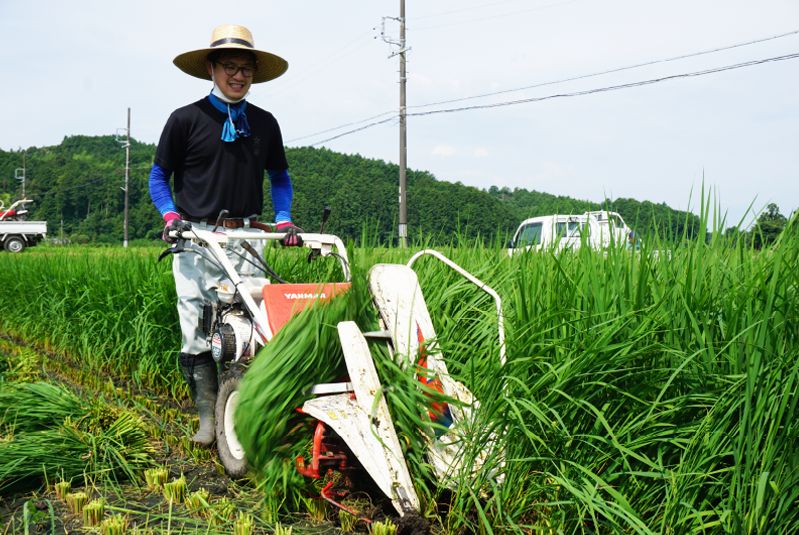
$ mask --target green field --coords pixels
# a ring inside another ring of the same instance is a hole
[[[433,488],[422,489],[426,515],[442,533],[702,533],[795,533],[799,528],[799,421],[798,417],[799,348],[799,237],[785,233],[771,249],[754,250],[742,241],[726,242],[715,232],[713,238],[662,243],[650,237],[639,254],[623,250],[531,253],[509,258],[504,250],[480,244],[439,250],[501,293],[505,315],[507,365],[500,367],[494,301],[432,258],[415,264],[450,372],[467,385],[481,402],[482,428],[470,446],[478,449],[489,432],[503,438],[506,460],[502,485],[481,473],[450,495]],[[180,342],[170,262],[155,263],[158,249],[64,250],[45,246],[16,255],[0,254],[0,328],[5,335],[63,357],[80,370],[106,374],[119,381],[180,400],[188,395],[176,363]],[[332,263],[306,263],[306,254],[269,248],[266,262],[291,282],[341,279]],[[421,245],[406,251],[365,246],[350,251],[357,277],[378,262],[404,263]],[[0,388],[7,388],[19,373],[6,361]],[[0,485],[8,472],[8,461],[0,457]],[[669,247],[671,258],[650,251]],[[9,444],[23,436],[5,432]],[[297,507],[286,501],[285,513]]]

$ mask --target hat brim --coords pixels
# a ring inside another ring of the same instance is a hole
[[[252,78],[252,84],[265,82],[276,78],[285,73],[288,68],[288,62],[279,56],[266,52],[234,44],[205,48],[184,53],[177,56],[172,62],[181,70],[194,77],[210,81],[212,79],[206,68],[206,57],[211,52],[217,50],[246,51],[255,54],[258,67]]]

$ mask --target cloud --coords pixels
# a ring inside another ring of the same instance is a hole
[[[439,144],[433,149],[432,154],[433,156],[438,155],[445,157],[453,156],[458,153],[455,147],[444,144]]]
[[[483,147],[480,147],[475,150],[474,156],[479,158],[481,157],[485,157],[489,156],[489,154],[488,150]]]

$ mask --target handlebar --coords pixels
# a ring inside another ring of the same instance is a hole
[[[186,239],[204,246],[208,246],[212,244],[224,249],[230,241],[254,240],[277,241],[284,239],[287,233],[272,233],[256,231],[240,231],[230,234],[199,229],[186,222],[181,229],[171,230],[168,235],[174,239]],[[320,256],[324,257],[335,256],[338,260],[344,273],[346,281],[350,281],[349,259],[343,242],[336,235],[313,233],[297,233],[303,239],[303,247],[311,249],[314,257]],[[214,246],[210,246],[209,249],[217,256]],[[333,246],[337,248],[337,252],[333,253]]]

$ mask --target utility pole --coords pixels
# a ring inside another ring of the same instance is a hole
[[[19,168],[15,169],[15,179],[22,181],[22,198],[25,199],[25,191],[26,169],[26,153],[23,153],[23,168]],[[19,173],[20,170],[22,172],[20,177]]]
[[[407,172],[406,119],[406,68],[405,45],[405,0],[400,0],[400,164],[399,177],[400,199],[399,222],[399,232],[400,246],[403,248],[407,247]]]
[[[124,224],[124,236],[123,247],[127,248],[129,239],[129,174],[130,168],[129,164],[130,154],[130,107],[127,110],[127,128],[123,129],[117,129],[117,136],[116,141],[122,143],[126,151],[125,183],[125,187],[121,188],[125,193]],[[126,133],[126,140],[119,140],[119,130],[124,130]]]
[[[405,28],[405,0],[400,0],[400,17],[383,17],[383,26],[382,37],[384,41],[390,44],[399,46],[399,51],[391,54],[389,58],[400,55],[400,106],[399,113],[400,135],[399,180],[399,224],[398,233],[400,247],[407,248],[407,148],[406,143],[407,139],[406,126],[406,52],[411,49],[406,49]],[[385,19],[397,20],[400,25],[400,36],[399,41],[395,41],[385,35]]]

